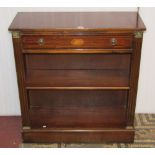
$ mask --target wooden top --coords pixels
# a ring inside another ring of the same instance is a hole
[[[83,31],[91,30],[95,30],[116,31],[143,31],[145,30],[145,26],[142,20],[139,15],[135,12],[19,12],[14,19],[12,23],[9,28],[10,31],[44,31],[71,30],[85,30]]]

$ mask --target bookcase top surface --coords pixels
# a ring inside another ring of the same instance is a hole
[[[112,31],[122,30],[129,31],[127,30],[134,31],[143,31],[146,29],[144,24],[141,18],[137,12],[19,12],[15,17],[9,28],[10,31],[43,31],[72,30],[85,30],[83,31],[92,30],[104,30],[108,31],[114,30]]]

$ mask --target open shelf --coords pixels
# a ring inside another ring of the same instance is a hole
[[[119,70],[28,70],[26,78],[26,87],[72,87],[78,88],[81,87],[101,87],[99,88],[106,87],[129,87],[129,71],[121,69]]]

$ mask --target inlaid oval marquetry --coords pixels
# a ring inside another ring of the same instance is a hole
[[[71,42],[72,45],[76,46],[80,46],[84,44],[84,40],[82,39],[72,39]]]

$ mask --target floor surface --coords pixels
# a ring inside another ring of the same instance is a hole
[[[44,143],[43,144],[37,143],[22,143],[20,147],[29,148],[54,148],[58,147],[65,148],[155,148],[155,114],[136,114],[135,119],[135,136],[134,143],[99,143],[101,144],[93,143],[95,144],[89,143],[62,143],[58,145],[59,144],[53,143],[55,144],[49,143],[50,144]]]
[[[136,130],[135,134],[135,138],[134,143],[129,144],[127,143],[115,143],[105,144],[107,143],[99,144],[92,144],[86,143],[88,144],[81,143],[77,144],[72,143],[70,144],[66,144],[62,143],[58,145],[57,143],[53,144],[52,143],[46,144],[48,143],[43,144],[37,143],[22,143],[21,132],[22,127],[21,126],[21,117],[17,116],[12,116],[0,117],[0,148],[16,148],[20,147],[29,148],[39,148],[37,147],[44,148],[54,148],[58,147],[77,148],[106,148],[111,147],[109,148],[117,147],[134,148],[132,147],[141,148],[145,147],[150,148],[155,148],[155,114],[136,114],[135,121],[135,130]]]
[[[0,119],[0,148],[15,148],[20,147],[18,146],[22,143],[21,134],[21,117],[19,116],[1,116]]]

